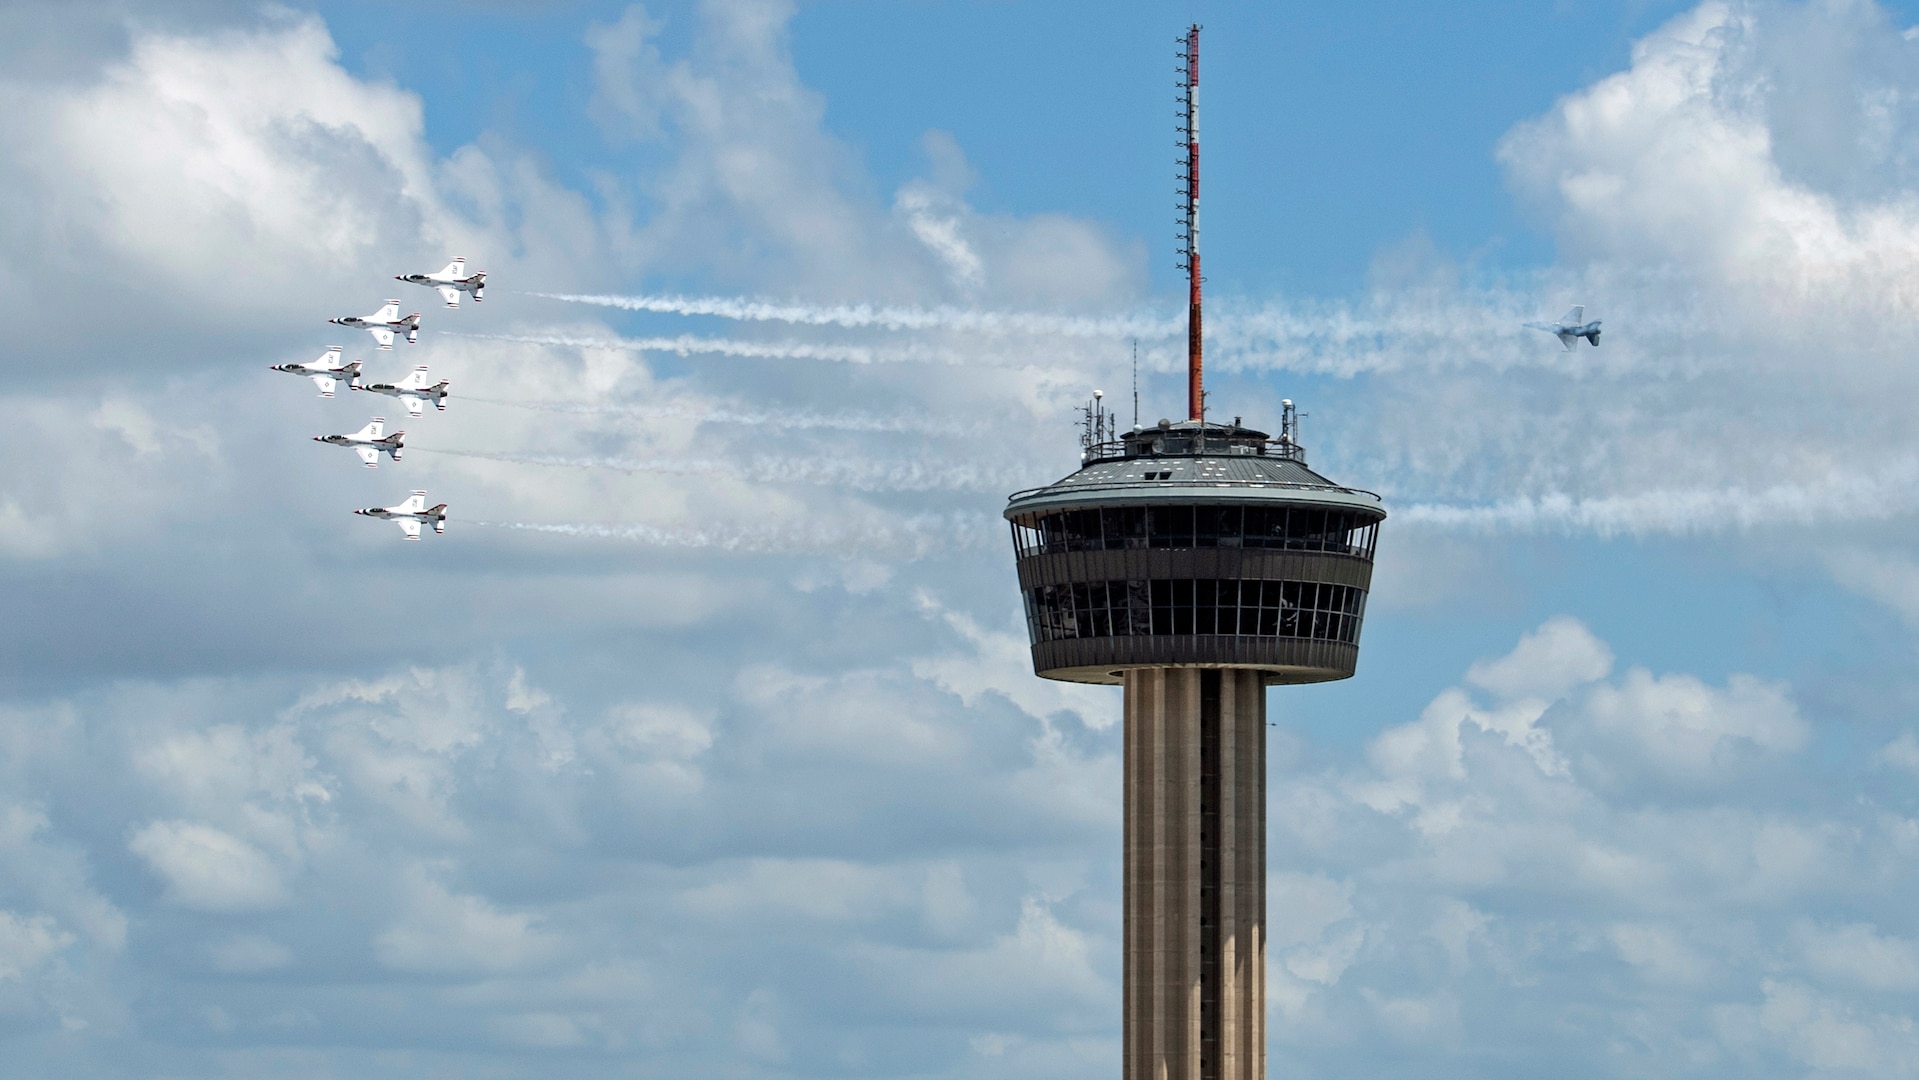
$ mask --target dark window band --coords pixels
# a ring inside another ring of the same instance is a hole
[[[1291,581],[1133,580],[1042,586],[1026,592],[1027,616],[1034,643],[1080,638],[1207,634],[1312,639],[1357,644],[1366,592],[1353,586]]]
[[[1297,506],[1187,506],[1115,507],[1067,511],[1014,521],[1012,530],[1017,551],[1021,557],[1066,552],[1160,548],[1201,548],[1232,547],[1341,553],[1372,559],[1379,518],[1362,512]]]

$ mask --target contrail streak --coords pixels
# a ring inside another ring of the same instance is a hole
[[[887,521],[822,527],[801,522],[782,526],[741,526],[718,524],[694,527],[669,527],[640,523],[582,523],[470,521],[463,524],[481,527],[631,542],[653,547],[721,551],[748,554],[850,554],[889,555],[912,560],[942,551],[977,549],[994,545],[998,539],[998,520],[981,515],[920,515]]]
[[[536,297],[629,310],[688,316],[710,316],[740,321],[768,321],[802,325],[899,330],[947,329],[993,333],[1018,333],[1078,337],[1122,337],[1165,338],[1183,332],[1184,322],[1153,315],[1079,316],[1030,312],[994,311],[943,306],[931,308],[861,304],[823,305],[775,302],[735,297],[656,295],[603,295],[528,293]]]
[[[1476,533],[1588,533],[1602,536],[1663,534],[1686,535],[1751,529],[1765,526],[1800,525],[1886,520],[1919,511],[1919,462],[1909,461],[1870,476],[1835,476],[1818,483],[1744,487],[1654,490],[1630,495],[1579,497],[1555,493],[1477,505],[1419,503],[1392,510],[1394,520]]]
[[[737,462],[690,459],[634,459],[614,457],[543,455],[448,449],[418,448],[418,452],[534,466],[614,470],[629,473],[730,476],[760,483],[800,483],[870,492],[903,491],[971,491],[1001,493],[1031,484],[1032,478],[1002,471],[935,461],[854,462],[843,459],[762,456]]]
[[[857,345],[826,345],[801,342],[767,342],[679,335],[671,337],[625,338],[619,337],[593,338],[561,334],[472,334],[439,330],[441,336],[576,348],[593,348],[634,352],[669,352],[681,355],[721,355],[740,358],[821,360],[856,364],[907,363],[976,364],[993,362],[982,358],[906,344],[875,348]]]
[[[939,435],[959,435],[973,430],[968,426],[914,415],[896,416],[862,413],[823,414],[804,410],[753,410],[722,406],[646,405],[609,403],[525,400],[463,396],[461,400],[537,411],[574,414],[619,415],[645,419],[688,419],[706,423],[731,423],[755,427],[801,430],[838,430],[860,432],[908,432]]]

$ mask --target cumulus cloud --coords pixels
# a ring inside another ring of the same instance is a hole
[[[534,1051],[559,1074],[638,1060],[671,1074],[1108,1075],[1117,1066],[1119,694],[1034,680],[1007,579],[996,489],[1052,480],[1073,458],[1062,406],[1124,374],[1122,336],[1167,322],[1142,299],[1144,248],[1084,219],[983,213],[958,139],[928,135],[924,175],[875,192],[789,53],[787,4],[712,2],[682,27],[637,8],[590,35],[595,117],[611,145],[643,162],[588,194],[568,190],[499,138],[435,153],[420,90],[353,74],[324,24],[305,16],[225,10],[200,23],[114,24],[121,43],[68,70],[8,66],[0,197],[46,211],[0,218],[0,310],[45,321],[99,308],[88,341],[43,340],[0,405],[0,577],[10,682],[0,721],[0,1012],[34,1039],[106,1030],[95,1068],[388,1073],[403,1029],[409,1070],[480,1071]],[[1463,561],[1496,578],[1509,548],[1431,539],[1438,530],[1689,534],[1733,522],[1820,566],[1843,545],[1887,553],[1848,584],[1892,600],[1911,590],[1900,542],[1823,528],[1910,514],[1906,418],[1907,44],[1870,6],[1705,6],[1642,41],[1629,69],[1570,96],[1501,144],[1507,175],[1562,242],[1563,266],[1491,286],[1382,262],[1368,296],[1222,304],[1220,390],[1270,410],[1275,370],[1312,380],[1314,461],[1390,494],[1396,540],[1432,598]],[[1509,636],[1510,651],[1396,681],[1413,703],[1333,741],[1274,728],[1270,971],[1275,1072],[1468,1073],[1490,1060],[1575,1063],[1595,1075],[1908,1069],[1914,927],[1906,902],[1919,827],[1899,785],[1919,757],[1894,726],[1848,749],[1818,742],[1834,696],[1778,675],[1687,671],[1563,615]],[[409,429],[420,455],[370,478],[305,452],[343,413],[263,364],[313,356],[331,309],[362,310],[387,275],[458,246],[495,275],[487,303],[432,317],[424,343],[376,363],[426,362],[468,396]],[[422,486],[454,503],[453,529],[416,546],[347,513]],[[1606,347],[1567,356],[1516,323],[1562,310],[1570,292],[1607,320]],[[797,484],[851,461],[901,483]],[[685,336],[664,320],[738,317],[725,337]],[[531,458],[662,463],[658,469],[544,468]],[[589,309],[517,291],[659,300]],[[501,408],[517,400],[594,403],[590,413]],[[1147,341],[1146,372],[1173,371],[1175,351]],[[776,432],[741,418],[791,410]]]
[[[142,826],[129,838],[128,848],[166,882],[168,899],[185,907],[209,911],[245,911],[275,907],[287,900],[288,890],[279,868],[262,852],[238,837],[208,826],[182,821],[155,821]]]

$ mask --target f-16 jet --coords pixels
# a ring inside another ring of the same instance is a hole
[[[355,510],[354,514],[396,521],[404,531],[406,540],[415,541],[421,539],[423,524],[431,523],[436,534],[444,534],[447,504],[442,503],[429,508],[425,506],[426,491],[415,490],[404,503],[389,507],[377,507]]]
[[[356,450],[367,468],[376,468],[379,453],[386,452],[395,463],[402,458],[404,431],[397,431],[388,436],[383,434],[385,418],[376,416],[371,422],[356,433],[313,437],[315,441],[335,445],[352,447]]]
[[[425,274],[412,274],[396,276],[396,280],[435,288],[443,298],[448,308],[458,308],[462,292],[470,293],[476,303],[483,301],[485,271],[477,271],[470,275],[466,274],[464,257],[455,257],[446,267],[437,273]]]
[[[362,361],[341,362],[343,346],[331,346],[322,356],[309,363],[295,363],[269,366],[272,370],[307,376],[314,382],[323,398],[333,398],[338,380],[345,379],[351,387],[358,388],[361,374]]]
[[[440,411],[445,411],[449,381],[444,379],[434,384],[427,383],[427,367],[423,365],[415,368],[413,372],[396,384],[376,383],[369,385],[355,385],[354,389],[396,397],[403,403],[411,417],[421,417],[426,402],[431,400]]]
[[[1579,337],[1587,338],[1595,348],[1599,343],[1601,320],[1594,320],[1588,323],[1584,321],[1584,307],[1575,305],[1556,323],[1527,322],[1524,327],[1546,331],[1558,337],[1565,351],[1572,352]]]
[[[381,350],[391,350],[396,334],[404,334],[409,343],[417,343],[420,320],[419,312],[413,313],[402,319],[399,315],[399,300],[390,298],[379,311],[366,316],[348,316],[329,319],[331,323],[348,327],[366,329],[372,333]]]

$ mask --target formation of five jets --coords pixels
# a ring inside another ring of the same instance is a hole
[[[350,389],[395,397],[412,417],[422,417],[428,404],[445,411],[449,380],[430,382],[426,365],[419,366],[398,382],[362,384],[363,361],[345,361],[343,346],[334,345],[312,362],[270,365],[273,370],[309,377],[323,398],[333,398],[341,381]],[[389,299],[380,310],[365,316],[344,316],[328,320],[332,324],[368,330],[381,351],[390,351],[396,338],[403,336],[410,343],[417,343],[421,317],[418,312],[401,317],[398,299]],[[395,463],[402,459],[405,431],[385,432],[385,417],[375,417],[357,433],[314,436],[314,441],[353,448],[367,468],[375,468],[382,453]],[[400,505],[354,510],[357,515],[396,521],[408,540],[420,540],[424,525],[432,525],[436,534],[445,534],[446,504],[426,506],[426,491],[415,491]],[[440,293],[448,308],[458,308],[462,294],[470,294],[476,303],[483,300],[486,272],[467,273],[464,258],[456,257],[439,272],[399,275],[395,280],[432,287]]]

